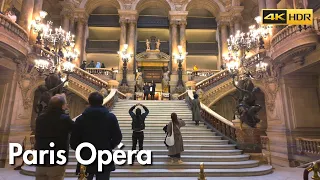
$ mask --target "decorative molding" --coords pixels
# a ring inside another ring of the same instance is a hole
[[[178,25],[182,23],[185,23],[186,25],[187,21],[188,11],[169,11],[169,15],[170,25],[174,24]]]
[[[17,65],[18,84],[21,90],[23,102],[24,109],[27,109],[32,108],[34,91],[38,86],[44,82],[43,78],[39,76],[39,72],[35,69],[32,61],[36,58],[36,54],[29,54],[26,59],[16,59],[14,60]]]
[[[138,12],[135,10],[118,10],[119,16],[120,17],[119,22],[121,23],[125,22],[126,23],[137,23],[138,17]]]

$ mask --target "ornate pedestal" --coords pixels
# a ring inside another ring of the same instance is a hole
[[[162,99],[165,100],[170,100],[170,93],[162,93]]]
[[[137,100],[143,100],[144,95],[143,92],[137,92],[135,93],[136,99]]]
[[[246,153],[261,153],[261,142],[260,137],[261,133],[260,128],[260,123],[259,125],[258,123],[256,128],[252,128],[247,125],[244,122],[242,125],[242,131],[240,128],[240,123],[241,123],[239,119],[237,119],[232,121],[235,126],[236,130],[237,144],[238,148],[242,150]]]

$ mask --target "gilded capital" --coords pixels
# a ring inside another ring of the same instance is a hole
[[[121,23],[125,22],[123,23],[137,23],[138,17],[138,12],[135,10],[118,10],[119,15],[120,17],[119,22]]]
[[[81,23],[86,24],[88,20],[89,15],[88,15],[84,9],[80,9],[76,11],[75,14],[76,20]]]

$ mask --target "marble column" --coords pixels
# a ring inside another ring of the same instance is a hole
[[[180,22],[180,45],[182,46],[183,52],[184,53],[186,53],[187,49],[186,51],[186,24],[188,23],[184,22]],[[184,74],[186,73],[186,64],[187,58],[185,58],[182,64],[183,75]]]
[[[266,8],[269,9],[277,9],[277,0],[266,0]],[[276,26],[273,26],[272,31],[272,36],[276,34],[277,33],[277,29]]]
[[[40,11],[42,11],[43,1],[44,0],[34,0],[33,16],[32,19],[33,20],[39,17],[40,17]],[[34,44],[36,41],[37,33],[33,33],[32,30],[31,30],[29,38],[30,39],[29,42],[30,44]]]
[[[127,27],[127,23],[124,21],[120,21],[120,35],[119,50],[122,51],[124,46],[124,44],[128,43],[127,42],[126,39]],[[120,60],[119,58],[119,64],[118,68],[119,74],[122,74],[123,62],[121,59],[121,56],[119,56]],[[123,78],[121,77],[123,76],[119,77],[119,78]]]
[[[228,37],[227,24],[224,23],[219,25],[221,37],[221,50],[222,54],[221,57],[222,57],[226,55],[227,55],[228,51],[228,46],[227,41]],[[223,59],[221,58],[220,61],[217,62],[217,65],[220,69],[220,67],[223,63]]]
[[[42,11],[43,1],[44,0],[34,0],[34,4],[33,15],[33,19],[35,19],[35,18],[40,16],[40,11]]]
[[[79,19],[77,25],[77,31],[75,43],[75,49],[78,50],[79,54],[79,58],[75,61],[75,64],[79,67],[82,62],[84,58],[84,48],[85,34],[84,29],[86,24],[86,20],[83,19]]]
[[[23,0],[21,8],[20,20],[19,20],[18,24],[24,29],[28,32],[30,32],[30,27],[33,15],[34,4],[34,0]]]
[[[74,17],[70,17],[70,21],[69,30],[73,35],[75,32],[75,21]]]
[[[262,13],[262,9],[266,9],[266,0],[258,0],[259,14],[259,15],[263,15],[260,13]]]
[[[265,0],[266,2],[266,8],[269,9],[277,9],[277,0]]]
[[[70,15],[68,14],[63,14],[62,17],[62,29],[66,31],[67,33],[70,29],[69,30],[70,27]]]
[[[231,21],[229,26],[230,28],[229,27],[230,31],[230,35],[234,35],[236,31],[235,30],[234,22],[232,21]]]
[[[178,44],[177,40],[178,36],[178,31],[176,22],[171,22],[170,27],[171,25],[171,33],[172,31],[171,42],[172,58],[172,74],[177,74],[178,66],[177,62],[176,61],[173,56],[173,55],[178,54],[178,50],[177,48]]]
[[[0,11],[3,12],[4,12],[4,10],[5,0],[0,0]]]
[[[241,20],[237,18],[236,20],[235,18],[234,25],[234,32],[237,33],[237,31],[241,31],[242,30],[241,25]]]
[[[128,36],[128,53],[132,54],[133,56],[135,53],[135,36],[136,26],[136,22],[134,21],[130,22],[129,21]],[[133,69],[134,67],[134,57],[130,59],[127,65],[128,67],[128,71],[127,69],[128,74],[130,74],[134,73],[135,70]]]

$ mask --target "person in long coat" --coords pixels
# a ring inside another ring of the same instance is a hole
[[[192,120],[195,121],[196,125],[199,125],[199,121],[201,120],[201,116],[200,111],[201,107],[200,102],[198,98],[198,95],[196,94],[194,94],[194,99],[192,101],[192,108],[191,106],[192,114]]]
[[[177,115],[176,113],[172,113],[171,116],[172,121],[168,123],[167,130],[168,136],[171,136],[172,130],[173,127],[174,139],[174,145],[172,146],[168,146],[168,154],[171,158],[171,163],[175,163],[175,159],[177,159],[179,164],[183,163],[183,161],[181,159],[181,153],[184,151],[183,140],[181,133],[180,128],[185,126],[186,125],[184,121],[182,119],[178,119]]]

